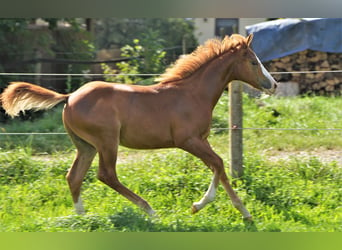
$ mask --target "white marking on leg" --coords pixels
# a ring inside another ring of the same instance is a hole
[[[75,209],[77,214],[84,214],[85,212],[83,205],[83,203],[81,197],[79,197],[77,202],[75,203],[74,204]]]
[[[193,211],[195,207],[195,211],[193,212],[196,212],[203,208],[205,205],[213,201],[215,197],[216,193],[215,176],[214,176],[207,191],[201,200],[198,202],[193,203]]]
[[[151,215],[151,217],[155,215],[157,213],[151,208],[146,211],[147,212],[150,217]]]

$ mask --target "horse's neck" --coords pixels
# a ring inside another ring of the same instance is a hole
[[[196,72],[192,76],[188,84],[193,85],[191,89],[199,96],[200,96],[203,101],[207,101],[212,110],[217,103],[228,83],[233,80],[233,75],[232,68],[233,60],[224,60],[217,58],[202,67]]]

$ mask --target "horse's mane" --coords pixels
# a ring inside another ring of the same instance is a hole
[[[227,36],[222,40],[217,38],[211,39],[205,42],[205,44],[197,47],[195,51],[190,54],[182,56],[158,78],[155,80],[161,83],[180,80],[191,75],[197,70],[204,64],[225,53],[229,51],[234,50],[241,46],[246,45],[246,39],[242,36],[235,34],[229,37]]]

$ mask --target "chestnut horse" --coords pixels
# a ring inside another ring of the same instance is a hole
[[[197,212],[214,199],[216,190],[220,181],[230,197],[234,206],[241,212],[244,218],[251,219],[250,214],[232,188],[224,169],[223,161],[212,149],[207,140],[209,134],[212,117],[212,112],[222,93],[230,81],[237,80],[244,81],[253,87],[269,94],[273,93],[276,87],[276,82],[266,70],[250,47],[252,36],[244,37],[237,34],[223,39],[211,39],[190,54],[182,57],[157,80],[159,83],[149,86],[140,86],[117,84],[98,81],[89,82],[71,94],[60,94],[32,84],[21,82],[12,82],[2,94],[3,107],[10,116],[16,116],[21,111],[32,109],[48,109],[61,102],[65,102],[63,114],[63,120],[65,128],[77,149],[76,157],[66,177],[69,185],[77,213],[84,213],[80,192],[83,179],[93,160],[95,155],[99,153],[99,165],[98,178],[103,182],[137,205],[150,215],[156,213],[147,202],[122,184],[117,177],[116,170],[117,151],[119,145],[137,149],[151,149],[176,147],[184,150],[201,159],[213,171],[213,178],[206,193],[200,201],[192,204],[192,212]]]

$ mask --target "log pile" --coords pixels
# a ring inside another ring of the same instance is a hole
[[[309,50],[305,50],[291,55],[269,61],[264,63],[265,67],[271,72],[285,72],[308,71],[321,71],[342,70],[342,53],[329,53]],[[273,76],[277,81],[286,83],[287,82],[296,82],[299,86],[299,93],[302,94],[329,95],[342,95],[342,73],[332,73],[312,73],[298,74],[294,73],[290,74],[274,74]]]

